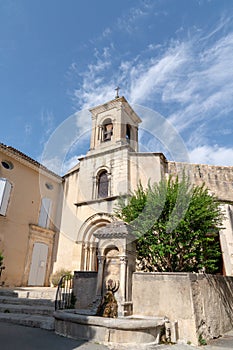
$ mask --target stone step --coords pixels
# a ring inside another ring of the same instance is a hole
[[[16,313],[21,314],[40,315],[50,316],[52,317],[54,312],[54,308],[53,306],[41,305],[30,305],[18,304],[14,304],[0,303],[0,313]]]
[[[9,289],[11,288],[0,288],[0,296],[9,296],[19,298],[38,299],[42,299],[55,300],[56,294],[56,288],[42,287],[24,287],[26,288],[20,287],[22,288]]]
[[[18,298],[18,294],[13,290],[0,289],[0,296],[11,297],[13,297]]]
[[[32,327],[40,328],[48,330],[54,330],[54,319],[53,317],[37,315],[20,314],[14,313],[0,313],[0,322],[8,322],[21,325]]]
[[[0,304],[4,304],[21,305],[26,305],[37,306],[42,305],[40,306],[54,307],[54,301],[47,299],[38,299],[24,298],[20,298],[9,296],[0,296]]]
[[[55,288],[25,287],[23,288],[0,288],[0,321],[13,323],[32,327],[36,327],[49,330],[54,330],[54,319],[53,315],[55,302],[56,290]]]

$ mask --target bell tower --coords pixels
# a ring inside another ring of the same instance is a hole
[[[92,117],[92,131],[89,154],[97,153],[115,148],[124,145],[128,145],[131,151],[138,152],[138,125],[141,121],[141,120],[124,97],[118,97],[118,93],[116,98],[106,103],[90,109]]]

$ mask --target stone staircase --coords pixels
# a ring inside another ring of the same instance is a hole
[[[40,328],[50,330],[54,330],[54,319],[53,315],[54,311],[54,303],[56,292],[56,288],[48,288],[44,287],[37,288],[31,287],[33,288],[24,288],[10,289],[0,288],[0,322],[8,322],[27,326]]]

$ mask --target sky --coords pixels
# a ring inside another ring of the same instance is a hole
[[[53,171],[63,174],[77,162],[77,157],[88,152],[91,124],[91,117],[87,109],[114,99],[116,86],[120,87],[120,96],[124,96],[140,116],[142,120],[140,127],[140,151],[163,152],[169,160],[229,166],[233,163],[233,0],[60,0],[0,0],[0,142],[13,147],[44,164]],[[181,145],[177,149],[181,151],[173,152],[177,144]],[[179,155],[185,150],[186,154],[183,158]],[[164,132],[161,139],[161,124]]]

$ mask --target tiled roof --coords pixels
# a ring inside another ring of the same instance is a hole
[[[26,161],[40,169],[41,169],[61,179],[61,177],[47,168],[37,161],[28,156],[20,151],[10,146],[8,146],[2,143],[0,143],[0,149],[7,151],[5,152],[10,152],[11,154],[16,156]]]

